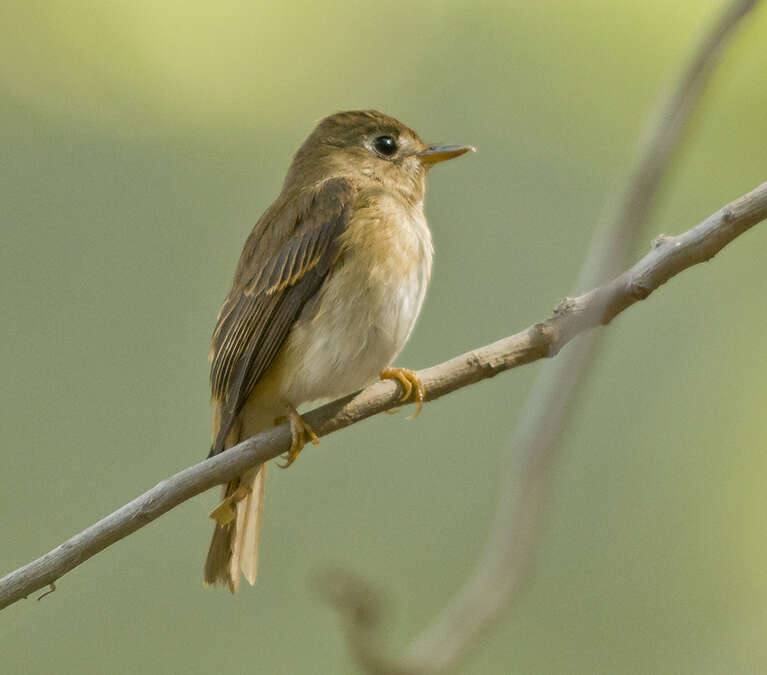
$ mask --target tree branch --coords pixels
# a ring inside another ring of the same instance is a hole
[[[426,400],[431,401],[458,389],[538,359],[555,355],[574,336],[600,324],[606,324],[629,306],[645,298],[670,278],[691,266],[709,259],[740,234],[767,217],[767,182],[719,210],[694,228],[677,237],[658,237],[651,251],[630,269],[611,281],[578,297],[565,299],[549,318],[521,332],[418,372],[426,388]],[[97,553],[156,519],[179,504],[212,487],[229,481],[249,468],[273,458],[286,451],[290,445],[289,425],[285,424],[253,437],[216,456],[180,471],[39,558],[0,579],[0,609],[5,607],[52,583]],[[399,405],[400,386],[391,381],[381,381],[359,392],[337,400],[307,413],[305,419],[321,437]]]

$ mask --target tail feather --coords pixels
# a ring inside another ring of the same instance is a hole
[[[204,585],[209,586],[226,586],[233,594],[238,590],[241,572],[252,586],[256,581],[258,561],[258,547],[263,511],[266,465],[263,464],[226,485],[223,496],[227,497],[240,488],[244,488],[246,495],[235,503],[236,517],[226,525],[216,524],[204,567]]]
[[[232,567],[233,574],[237,574],[237,565],[251,586],[255,584],[257,574],[258,558],[258,550],[263,512],[265,477],[266,479],[266,465],[264,464],[244,476],[242,481],[250,488],[247,496],[237,503],[237,513],[236,522],[237,536],[234,542]]]
[[[204,586],[228,586],[232,593],[236,592],[238,584],[238,577],[231,574],[231,565],[234,529],[232,523],[223,526],[216,524],[207,555],[204,568]],[[224,489],[224,497],[230,490],[231,483]]]
[[[263,464],[248,471],[226,485],[223,494],[224,499],[238,492],[233,499],[234,511],[232,515],[229,504],[223,505],[223,513],[228,512],[229,522],[217,516],[216,523],[204,567],[204,585],[209,586],[225,586],[233,593],[238,590],[241,572],[252,586],[257,578],[258,548],[263,512],[266,465]],[[260,408],[253,412],[246,410],[230,428],[222,450],[271,426],[275,417],[270,410]],[[213,434],[215,439],[214,448],[220,441],[223,416],[220,404],[215,404],[213,412]]]

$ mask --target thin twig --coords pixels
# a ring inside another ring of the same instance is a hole
[[[439,673],[456,666],[482,632],[515,603],[531,568],[542,523],[543,508],[550,492],[551,470],[571,405],[597,350],[601,333],[596,330],[581,337],[563,355],[546,366],[536,380],[520,416],[511,445],[516,458],[503,486],[486,549],[465,583],[426,628],[413,640],[403,660],[393,660],[376,640],[369,626],[357,631],[347,612],[344,624],[354,656],[362,668],[373,675],[398,675],[402,673]],[[653,207],[664,173],[726,43],[741,19],[757,4],[756,0],[737,0],[729,4],[702,38],[674,86],[664,95],[645,125],[625,188],[608,204],[594,234],[575,289],[589,288],[613,276],[624,268]],[[603,304],[596,300],[588,311],[605,312],[608,322],[614,310],[609,306],[611,294],[606,294]],[[354,580],[358,598],[366,598],[372,606],[377,602],[374,593],[361,594],[361,581]],[[636,293],[641,295],[645,289],[637,279]],[[658,239],[658,246],[668,242]]]
[[[652,250],[634,266],[611,281],[579,297],[565,299],[549,318],[519,333],[466,353],[417,373],[426,387],[426,400],[431,401],[461,388],[530,362],[554,355],[576,335],[600,324],[605,324],[628,307],[647,296],[672,277],[691,266],[709,259],[742,233],[767,217],[767,182],[714,213],[695,227],[679,236],[658,238]],[[283,424],[251,438],[216,456],[180,471],[39,558],[0,579],[0,609],[55,581],[100,551],[151,522],[181,503],[214,486],[227,482],[250,468],[286,452],[290,445],[289,425]],[[319,435],[323,436],[401,404],[399,385],[388,379],[307,413],[305,419]]]
[[[37,601],[40,601],[51,594],[57,590],[57,588],[55,582],[51,582],[49,585],[47,590],[37,597]]]

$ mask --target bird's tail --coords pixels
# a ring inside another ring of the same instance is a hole
[[[224,524],[216,522],[204,569],[204,585],[228,586],[232,594],[238,590],[241,571],[252,586],[255,582],[257,573],[258,555],[258,547],[263,511],[266,465],[263,464],[226,485],[223,495],[226,506],[234,511],[234,517]],[[232,496],[237,500],[231,505],[225,500]]]
[[[211,514],[216,523],[204,567],[204,585],[209,586],[226,586],[234,594],[238,589],[241,572],[252,586],[256,581],[258,561],[258,548],[263,512],[266,463],[248,471],[224,486],[223,500]],[[226,444],[227,448],[256,433],[252,427],[246,431],[244,424],[242,429],[232,430]]]

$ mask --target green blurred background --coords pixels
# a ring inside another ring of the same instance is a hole
[[[721,5],[720,0],[462,2],[260,3],[255,1],[5,1],[0,8],[0,306],[4,325],[0,363],[4,466],[0,480],[0,573],[27,562],[207,452],[209,430],[207,349],[214,320],[249,228],[277,193],[291,156],[318,118],[342,108],[376,107],[405,121],[430,141],[477,144],[479,153],[433,171],[426,205],[437,248],[435,274],[421,320],[399,363],[421,368],[521,329],[544,316],[571,287],[603,203],[625,174],[644,117]],[[462,670],[467,673],[750,673],[767,671],[767,472],[764,359],[767,226],[746,234],[711,263],[688,272],[617,320],[572,414],[535,584],[515,610],[487,636]],[[342,565],[373,581],[387,596],[387,638],[401,649],[453,592],[480,553],[508,458],[510,432],[538,366],[533,365],[430,404],[416,423],[384,415],[327,438],[287,472],[270,472],[259,583],[234,597],[201,586],[201,567],[211,528],[207,515],[218,494],[201,495],[76,569],[42,602],[22,601],[0,615],[0,655],[6,673],[355,673],[333,614],[318,599],[309,579],[326,565]],[[656,233],[684,230],[767,177],[764,142],[767,14],[762,8],[748,21],[726,53],[671,171],[637,257]]]

